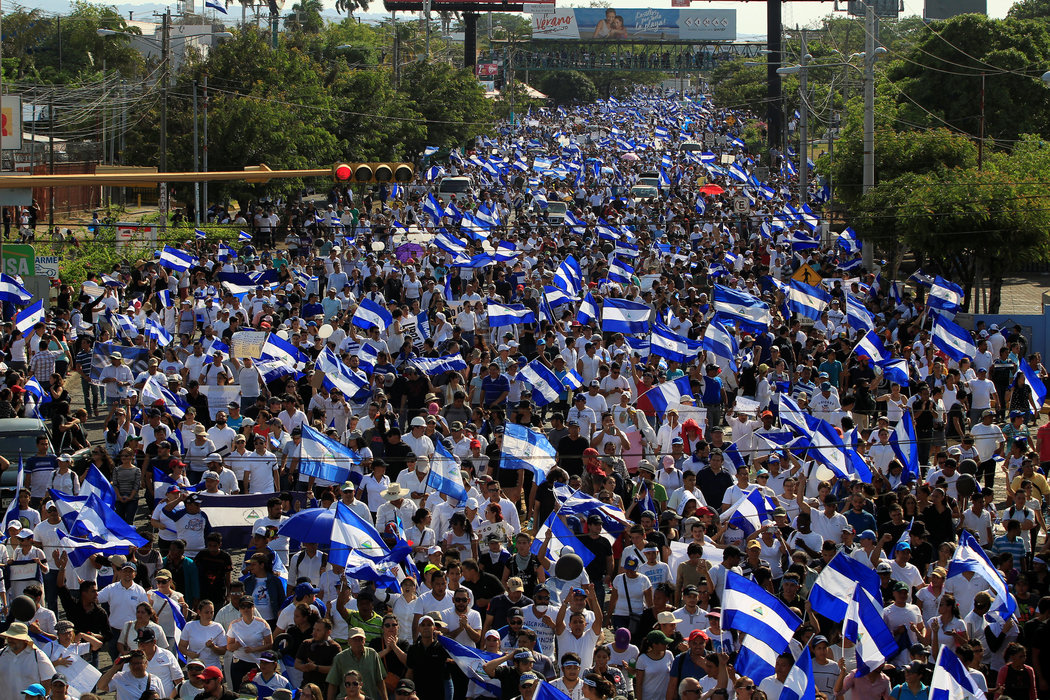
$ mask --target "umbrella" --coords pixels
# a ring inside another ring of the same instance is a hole
[[[626,152],[621,157],[622,160],[633,161],[638,161],[639,157],[636,153],[632,152]]]
[[[715,195],[722,194],[726,191],[723,188],[715,184],[707,184],[699,189],[699,192],[710,195]]]
[[[298,512],[287,519],[278,529],[278,534],[303,543],[327,543],[331,541],[335,517],[335,513],[327,509],[319,508],[313,508]]]

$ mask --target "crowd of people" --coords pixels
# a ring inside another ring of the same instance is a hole
[[[439,167],[426,161],[413,188],[335,189],[317,209],[298,203],[293,224],[276,208],[211,214],[238,222],[250,240],[179,245],[195,256],[188,266],[160,251],[62,289],[41,321],[19,321],[28,302],[6,306],[0,417],[43,415],[51,430],[24,459],[25,483],[7,516],[3,601],[10,612],[0,659],[0,698],[67,697],[78,658],[104,673],[78,695],[115,692],[117,700],[268,698],[283,700],[523,698],[779,700],[790,696],[789,674],[808,649],[817,698],[927,700],[934,663],[944,648],[956,655],[981,691],[1012,700],[1050,698],[1050,579],[1046,516],[1050,435],[1022,362],[1042,380],[1047,372],[1020,329],[977,324],[974,356],[954,359],[933,342],[926,273],[892,285],[887,271],[862,267],[859,241],[820,231],[819,213],[802,206],[789,154],[771,153],[767,182],[738,182],[725,164],[757,170],[739,137],[753,116],[719,108],[702,97],[649,91],[581,107],[538,110]],[[898,649],[863,670],[841,623],[809,600],[819,578],[842,555],[877,575],[877,605]],[[726,601],[737,575],[754,582],[802,621],[763,676],[746,675],[741,654],[755,645]],[[383,570],[332,562],[333,537],[298,540],[281,532],[289,518],[313,509],[352,514],[405,556]],[[60,493],[84,494],[96,469],[113,486],[113,509],[145,543],[120,550],[101,546],[81,563]],[[221,494],[270,495],[245,552],[231,551],[200,501]],[[855,464],[845,474],[829,469],[816,443],[802,442],[791,408],[826,426]],[[831,297],[813,318],[786,304],[784,283],[804,267]],[[311,445],[323,438],[354,453],[338,481],[304,472]],[[509,466],[505,444],[520,426],[554,451],[553,463]],[[648,306],[647,333],[626,333],[610,323],[615,300]],[[718,295],[724,288],[765,303],[763,325],[727,313]],[[972,539],[988,555],[989,568],[960,571],[952,563]],[[898,364],[894,372],[854,346],[871,330]],[[450,455],[459,499],[429,472]],[[437,198],[441,177],[469,176],[468,192]],[[661,174],[657,196],[637,197],[631,186],[651,171]],[[677,147],[715,133],[713,157]],[[245,351],[237,333],[262,330],[268,345]],[[560,199],[570,207],[565,222],[548,222],[544,210]],[[738,516],[759,494],[759,524],[749,528]],[[1007,585],[1016,611],[1003,617],[997,590]],[[900,449],[903,424],[913,425],[915,450]],[[81,380],[82,408],[65,387],[75,374]],[[849,310],[859,304],[870,316],[870,329]],[[105,422],[100,440],[86,426],[96,417]],[[75,449],[85,448],[88,462],[74,469]],[[553,392],[530,367],[560,382]],[[716,327],[732,341],[709,344]]]

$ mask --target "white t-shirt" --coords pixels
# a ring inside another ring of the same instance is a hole
[[[618,594],[617,600],[613,614],[623,616],[632,614],[641,615],[645,609],[644,593],[652,587],[650,580],[644,575],[640,574],[632,579],[623,574],[614,577],[613,584]]]
[[[222,647],[226,645],[226,632],[222,625],[214,621],[209,625],[205,626],[198,620],[194,620],[187,623],[181,634],[181,639],[187,642],[189,650],[198,654],[200,659],[206,666],[213,665],[221,667],[222,659],[218,654],[205,646],[207,641],[211,641],[216,645]]]
[[[634,667],[639,671],[643,671],[645,675],[643,680],[642,693],[642,698],[657,698],[664,697],[669,682],[671,666],[674,657],[670,651],[665,651],[663,658],[654,660],[647,654],[640,654]]]
[[[243,647],[257,647],[261,645],[265,637],[271,634],[270,626],[264,621],[257,618],[250,623],[245,623],[242,618],[235,621],[229,627],[228,636],[238,641],[243,646],[233,653],[233,659],[254,663],[258,662],[258,655],[254,653],[246,653]],[[265,583],[261,585],[265,590]]]

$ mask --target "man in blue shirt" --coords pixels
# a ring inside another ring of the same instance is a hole
[[[483,402],[485,408],[503,407],[506,402],[510,389],[510,384],[508,379],[505,375],[501,374],[499,366],[496,362],[491,362],[488,367],[489,373],[482,380]]]
[[[708,364],[706,368],[706,374],[703,387],[701,402],[706,410],[708,431],[715,426],[722,426],[722,410],[724,395],[722,380],[717,376],[720,370],[716,364]]]

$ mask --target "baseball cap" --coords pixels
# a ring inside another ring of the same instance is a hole
[[[200,674],[200,678],[203,680],[219,679],[223,679],[223,672],[218,666],[207,666]]]
[[[887,574],[892,573],[892,566],[887,562],[880,562],[875,569],[878,574]]]

